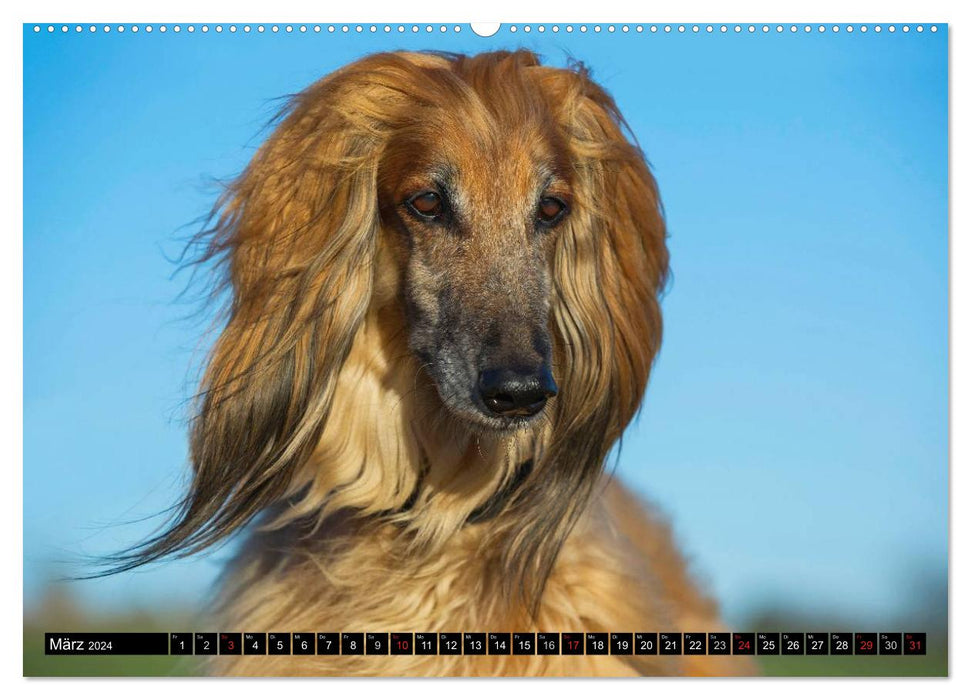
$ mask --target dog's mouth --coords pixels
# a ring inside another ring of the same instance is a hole
[[[475,412],[475,424],[482,428],[501,433],[509,433],[527,429],[544,419],[546,400],[532,412],[513,415],[506,415],[498,416],[492,413],[480,409]]]
[[[509,434],[529,429],[546,418],[545,401],[543,406],[531,413],[519,415],[496,415],[486,409],[476,406],[470,407],[458,407],[445,403],[450,413],[474,432],[502,434]]]

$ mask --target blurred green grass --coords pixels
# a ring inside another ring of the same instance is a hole
[[[192,615],[183,609],[149,611],[133,609],[109,613],[97,613],[80,608],[63,589],[52,587],[45,594],[41,603],[31,612],[25,613],[23,632],[23,676],[28,677],[112,677],[129,676],[172,677],[201,675],[198,658],[177,656],[49,656],[44,653],[44,632],[164,632],[193,630]]]
[[[842,656],[838,655],[818,656],[760,656],[756,657],[764,675],[779,677],[948,677],[947,590],[945,580],[928,586],[909,615],[875,625],[833,617],[825,619],[800,614],[783,606],[766,608],[750,617],[744,627],[750,632],[923,632],[927,634],[926,655],[868,656]]]
[[[850,656],[798,656],[760,657],[759,662],[763,675],[777,677],[947,677],[947,655],[941,651],[923,656],[882,656],[872,657]]]

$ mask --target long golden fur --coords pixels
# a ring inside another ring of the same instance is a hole
[[[669,262],[656,183],[611,98],[582,69],[544,68],[533,54],[521,51],[466,56],[417,53],[372,54],[327,76],[292,99],[274,132],[218,204],[204,259],[222,261],[231,298],[226,324],[210,356],[191,436],[193,483],[174,525],[121,560],[119,569],[210,547],[257,519],[223,587],[222,628],[243,631],[712,631],[720,628],[714,606],[691,581],[667,527],[603,472],[605,457],[638,409],[661,338],[660,293]],[[738,658],[657,656],[239,656],[214,659],[213,673],[293,675],[554,675],[725,674],[750,672]],[[517,374],[505,395],[483,389],[489,367]]]

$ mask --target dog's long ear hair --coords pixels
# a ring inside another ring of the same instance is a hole
[[[515,578],[534,610],[560,547],[593,493],[608,452],[637,411],[661,340],[662,323],[658,296],[665,285],[668,268],[665,225],[656,183],[638,146],[624,137],[627,126],[611,97],[591,80],[584,68],[561,70],[536,66],[531,69],[567,140],[574,172],[574,208],[555,244],[553,322],[557,340],[555,362],[562,389],[554,404],[556,411],[552,437],[536,469],[510,504],[519,533],[505,546],[505,568],[519,572]]]
[[[423,84],[414,78],[418,68],[447,63],[442,58],[416,55],[374,55],[335,72],[293,98],[281,115],[281,122],[238,179],[231,184],[213,211],[214,226],[204,234],[203,262],[221,263],[222,285],[232,291],[224,328],[211,353],[191,430],[192,484],[170,527],[142,545],[113,559],[113,571],[125,570],[173,554],[191,554],[223,540],[284,494],[294,472],[314,448],[329,410],[338,374],[370,302],[378,219],[376,181],[380,153],[405,106],[417,99],[402,88]]]

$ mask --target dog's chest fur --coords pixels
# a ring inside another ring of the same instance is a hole
[[[568,538],[545,588],[535,620],[520,603],[503,592],[501,573],[487,552],[480,551],[481,525],[463,529],[446,548],[426,558],[397,551],[392,525],[295,541],[286,530],[254,536],[230,573],[219,628],[241,631],[340,632],[557,632],[713,631],[720,628],[713,604],[690,581],[665,524],[649,516],[617,483],[608,484]],[[645,674],[679,675],[684,674],[721,675],[751,672],[749,666],[735,658],[652,656],[439,656],[243,656],[214,658],[209,671],[229,675],[427,676],[514,675],[619,676]]]

